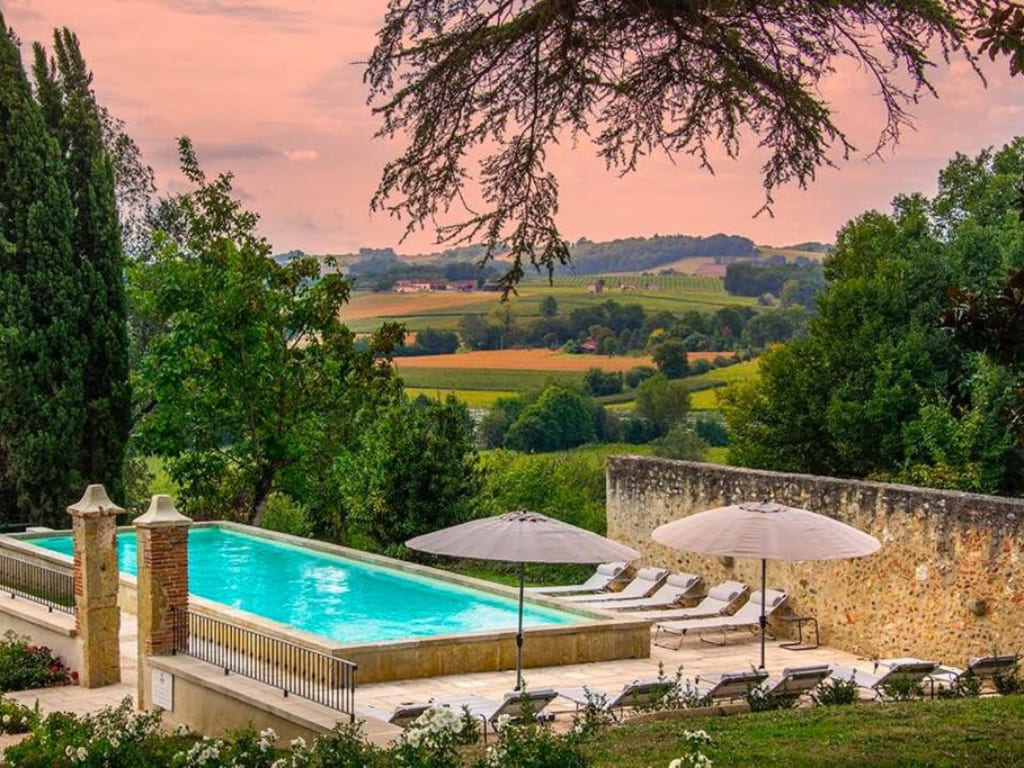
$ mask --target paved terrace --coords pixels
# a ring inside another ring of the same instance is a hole
[[[716,646],[688,637],[678,651],[652,646],[651,658],[528,669],[524,671],[524,679],[530,688],[587,686],[614,691],[631,680],[657,677],[659,663],[663,663],[665,674],[672,678],[680,666],[685,680],[704,674],[751,669],[758,661],[758,643],[755,635],[744,632],[731,633],[727,646]],[[367,707],[390,712],[397,704],[425,702],[432,697],[476,696],[499,699],[514,686],[514,670],[509,670],[361,685],[356,690],[357,711]],[[122,684],[94,689],[70,686],[9,694],[9,698],[29,706],[38,705],[43,712],[62,711],[84,714],[117,704],[126,697],[135,698],[137,649],[135,616],[124,614],[122,618],[121,641]],[[833,648],[824,647],[800,652],[779,648],[780,641],[768,641],[766,662],[770,673],[780,672],[784,667],[824,663],[841,664],[871,670],[873,662]],[[230,680],[248,693],[300,711],[307,717],[323,723],[338,719],[333,711],[295,697],[284,700],[277,689],[233,675]],[[211,680],[226,681],[221,669],[197,661],[187,660],[193,669],[205,668]],[[370,722],[369,733],[378,733],[385,739],[393,737],[395,730]],[[565,699],[557,699],[548,711],[571,712],[574,706]]]

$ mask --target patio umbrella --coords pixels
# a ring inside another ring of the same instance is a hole
[[[518,631],[516,637],[516,690],[520,690],[522,683],[523,609],[524,603],[525,563],[597,563],[617,561],[628,562],[639,558],[639,552],[592,532],[531,511],[519,510],[500,515],[475,520],[411,539],[405,543],[410,549],[445,556],[519,563]]]
[[[871,555],[882,547],[876,538],[827,516],[769,501],[743,503],[711,509],[658,527],[651,534],[655,541],[676,549],[711,555],[761,559],[761,587],[763,596],[766,587],[767,560],[801,561],[845,559]],[[765,606],[762,598],[760,622],[761,634],[761,668],[765,667],[765,643],[766,623]]]

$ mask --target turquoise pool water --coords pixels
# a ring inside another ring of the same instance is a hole
[[[414,637],[516,628],[518,604],[513,600],[437,580],[215,527],[192,528],[189,535],[189,567],[190,589],[193,594],[344,643],[376,642]],[[563,625],[584,621],[579,615],[527,605],[523,618],[526,626]],[[134,533],[118,533],[119,568],[123,573],[136,574],[136,539]],[[31,539],[33,544],[68,555],[72,553],[71,536]]]

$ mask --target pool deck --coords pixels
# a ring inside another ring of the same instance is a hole
[[[673,677],[681,666],[684,680],[710,673],[748,670],[758,662],[757,637],[741,631],[731,634],[727,645],[719,647],[688,638],[678,651],[652,646],[650,658],[526,669],[523,677],[529,689],[588,686],[613,692],[632,680],[657,677],[660,662],[666,676]],[[500,700],[514,685],[514,670],[508,670],[359,685],[356,692],[357,713],[363,716],[391,711],[397,704],[426,702],[432,698],[471,696]],[[12,693],[4,696],[28,706],[38,705],[43,712],[63,711],[84,714],[118,704],[126,697],[136,698],[137,646],[135,617],[125,614],[122,621],[121,640],[122,682],[117,685],[94,689],[69,686]],[[780,641],[769,641],[766,655],[768,672],[779,673],[784,667],[826,663],[847,665],[871,671],[873,662],[840,650],[823,646],[813,650],[794,652],[779,647]],[[548,711],[572,712],[573,704],[558,698]],[[277,698],[280,693],[268,687],[268,694]],[[569,715],[558,719],[569,722]]]

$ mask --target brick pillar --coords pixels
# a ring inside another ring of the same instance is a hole
[[[153,497],[147,512],[132,522],[137,529],[137,550],[138,630],[139,668],[138,699],[140,708],[146,709],[149,703],[145,688],[145,659],[150,656],[170,655],[174,650],[174,611],[187,611],[189,602],[188,557],[187,539],[192,520],[178,513],[170,496],[158,495]]]
[[[102,485],[89,485],[79,502],[67,508],[72,517],[76,629],[83,645],[82,667],[79,681],[83,687],[92,688],[121,682],[119,650],[120,613],[118,605],[119,580],[116,539],[117,535],[116,515],[124,511],[110,500]]]

